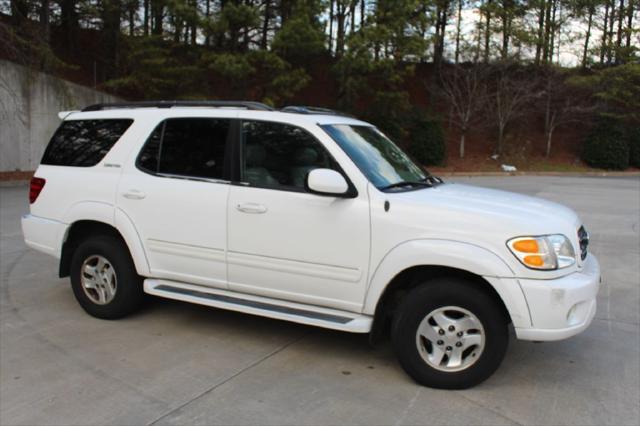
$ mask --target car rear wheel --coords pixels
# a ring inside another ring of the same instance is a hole
[[[435,281],[426,282],[410,291],[403,300],[395,314],[392,329],[392,339],[395,351],[403,368],[417,382],[429,387],[451,389],[464,389],[475,385],[487,379],[499,366],[504,357],[508,342],[508,327],[503,308],[493,296],[475,283],[457,279],[440,279]]]
[[[96,236],[86,240],[79,245],[73,255],[71,265],[71,283],[74,294],[79,303],[86,312],[95,317],[105,319],[115,319],[123,317],[135,311],[141,304],[143,297],[142,278],[137,275],[133,262],[126,246],[120,239],[110,236]]]

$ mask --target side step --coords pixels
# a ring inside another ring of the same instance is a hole
[[[144,284],[144,291],[149,294],[161,297],[261,316],[332,329],[356,333],[367,333],[372,329],[373,318],[365,315],[308,305],[250,295],[173,281],[153,279],[145,279]]]

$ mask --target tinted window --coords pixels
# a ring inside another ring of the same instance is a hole
[[[245,121],[243,125],[243,180],[257,186],[274,187],[281,187],[295,189],[304,189],[307,173],[316,168],[334,168],[333,161],[322,145],[310,134],[301,128],[280,123],[251,121]]]
[[[173,175],[219,179],[224,178],[224,169],[226,142],[231,120],[202,118],[168,119],[159,125],[150,136],[138,158],[138,166],[147,171]]]
[[[103,120],[76,120],[64,121],[55,133],[46,149],[41,164],[51,165],[85,167],[93,166],[100,162],[131,124],[134,120],[126,119],[108,119]]]

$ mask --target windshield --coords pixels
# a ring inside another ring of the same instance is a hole
[[[427,179],[426,173],[418,166],[398,147],[380,131],[374,127],[362,125],[341,125],[325,125],[321,126],[338,144],[372,183],[379,189],[385,188],[403,182],[419,182]]]

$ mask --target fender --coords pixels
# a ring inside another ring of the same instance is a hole
[[[93,221],[107,224],[114,227],[113,206],[109,203],[97,201],[84,201],[73,204],[63,215],[62,220],[64,224],[57,237],[58,245],[58,253],[62,253],[63,245],[67,240],[69,231],[73,223],[80,221]]]
[[[386,288],[396,275],[411,267],[428,265],[450,267],[466,271],[482,277],[493,287],[501,298],[508,311],[515,326],[530,326],[530,320],[528,307],[518,280],[514,278],[514,273],[505,261],[493,252],[476,245],[457,241],[436,239],[421,239],[408,241],[400,244],[391,249],[383,258],[375,270],[370,281],[365,297],[363,313],[370,315],[375,315],[376,307]]]
[[[71,229],[69,225],[82,220],[96,221],[110,225],[119,232],[128,247],[138,274],[144,276],[149,276],[150,274],[147,258],[137,231],[128,217],[121,211],[108,203],[96,201],[86,201],[74,204],[65,214],[64,221],[67,225],[60,237],[60,248],[67,237],[68,230]]]
[[[63,217],[63,222],[69,225],[81,220],[90,220],[103,223],[114,226],[114,205],[100,201],[83,201],[74,204],[66,211]]]

